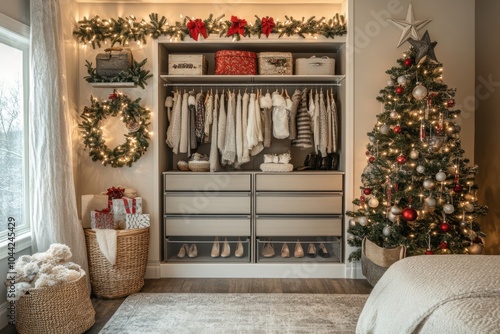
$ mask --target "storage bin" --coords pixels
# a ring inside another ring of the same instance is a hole
[[[95,322],[95,311],[91,302],[85,273],[82,269],[80,278],[74,281],[46,287],[30,289],[27,295],[22,296],[16,303],[16,329],[18,333],[56,334],[79,333],[83,333],[87,330],[92,327]]]
[[[335,59],[324,56],[325,57],[317,57],[313,56],[309,58],[297,58],[296,60],[295,67],[296,75],[335,75]]]
[[[293,60],[292,53],[286,52],[262,52],[258,54],[259,75],[293,75]]]
[[[223,50],[215,52],[215,75],[255,75],[257,72],[256,53],[252,52],[244,51]]]
[[[149,228],[140,228],[142,229],[124,230],[117,230],[117,253],[115,266],[111,264],[100,251],[96,236],[96,231],[89,229],[85,229],[85,234],[88,256],[90,279],[93,293],[98,297],[107,299],[111,299],[124,297],[136,292],[140,291],[144,284],[144,276],[147,264],[149,243]]]
[[[203,75],[207,74],[208,64],[205,56],[201,54],[197,55],[187,54],[169,54],[168,59],[168,75]]]

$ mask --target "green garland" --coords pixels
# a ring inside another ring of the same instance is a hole
[[[116,44],[125,45],[130,42],[145,43],[147,36],[157,40],[160,36],[169,36],[173,39],[182,40],[190,34],[186,24],[192,19],[184,17],[182,21],[169,24],[165,16],[159,17],[158,13],[151,13],[149,17],[149,23],[144,20],[138,21],[136,16],[102,19],[97,15],[89,19],[85,17],[78,22],[78,29],[72,32],[82,45],[92,44],[92,48],[101,47],[101,43],[110,42],[112,46]],[[314,16],[306,20],[303,16],[301,21],[285,15],[285,21],[276,21],[271,33],[278,34],[279,37],[296,35],[302,37],[309,35],[322,35],[328,38],[332,38],[346,34],[346,24],[344,16],[337,14],[332,18],[327,20],[324,16],[317,21]],[[208,35],[215,34],[225,37],[233,22],[224,19],[224,15],[214,17],[211,13],[208,18],[203,20]],[[262,20],[255,14],[255,23],[245,24],[243,36],[256,36],[261,37],[262,31]],[[239,40],[242,36],[238,33],[231,37]]]
[[[109,164],[113,167],[120,167],[127,166],[131,167],[132,163],[138,160],[146,152],[149,145],[150,134],[147,128],[149,125],[150,111],[139,104],[141,99],[132,100],[122,93],[116,91],[110,95],[109,100],[100,102],[95,98],[91,96],[91,107],[85,106],[83,111],[80,116],[82,120],[78,126],[82,133],[85,149],[89,149],[89,154],[93,161],[101,161],[104,166]],[[130,133],[123,135],[127,138],[125,142],[112,149],[107,146],[102,136],[102,121],[109,117],[115,117],[120,115],[120,118],[126,125]]]
[[[147,61],[147,59],[142,60],[144,61],[138,62],[134,60],[131,67],[126,71],[122,71],[119,75],[111,77],[109,76],[99,76],[96,72],[96,68],[92,68],[92,62],[86,61],[86,65],[88,76],[83,77],[88,83],[107,82],[133,82],[139,86],[144,89],[147,84],[146,80],[153,76],[149,70],[144,70],[143,67]]]

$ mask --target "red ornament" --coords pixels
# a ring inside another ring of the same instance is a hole
[[[112,92],[114,93],[110,94],[108,98],[111,100],[115,101],[116,99],[117,101],[118,96],[116,92]]]
[[[450,108],[454,107],[456,103],[454,99],[451,99],[447,101],[447,107]]]
[[[262,29],[261,28],[261,33],[266,35],[266,39],[272,31],[275,26],[275,25],[274,21],[272,17],[263,17],[261,21],[261,25]]]
[[[363,193],[366,195],[370,195],[372,192],[373,191],[369,188],[364,188]]]
[[[402,132],[402,128],[399,126],[395,126],[393,129],[394,133],[399,134]]]
[[[433,255],[434,253],[431,249],[427,249],[425,253],[425,255]]]
[[[416,211],[413,208],[409,207],[405,209],[404,209],[402,213],[402,218],[407,221],[413,221],[417,219],[418,215]]]
[[[451,227],[447,222],[442,222],[444,223],[441,223],[439,227],[441,231],[445,233],[449,231]]]
[[[369,162],[372,163],[375,161],[375,156],[374,158],[373,156],[369,158]]]
[[[245,19],[239,19],[235,16],[231,16],[231,20],[232,24],[229,28],[226,36],[230,36],[234,34],[239,34],[240,36],[244,36],[245,31],[245,27],[247,23]]]
[[[446,242],[441,242],[439,246],[441,249],[448,249],[449,247],[448,243]]]
[[[457,193],[461,192],[462,191],[462,187],[458,184],[456,184],[453,189],[454,192]]]
[[[189,20],[186,25],[186,26],[189,31],[191,38],[195,40],[196,41],[198,41],[198,37],[200,33],[206,40],[207,36],[207,31],[205,25],[205,23],[200,19],[196,19],[193,21],[194,20]]]
[[[407,162],[407,158],[402,154],[400,154],[397,158],[397,163],[401,165],[405,164]]]
[[[404,90],[405,89],[401,86],[398,86],[397,88],[396,86],[395,93],[399,95],[403,94]]]
[[[404,64],[406,67],[410,67],[413,63],[413,62],[411,58],[407,58],[404,60]]]

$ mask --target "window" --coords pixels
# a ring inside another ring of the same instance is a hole
[[[2,15],[0,19],[0,63],[3,64],[0,79],[0,207],[0,242],[6,240],[9,219],[15,219],[15,230],[16,238],[29,231],[28,172],[28,130],[29,90],[29,35],[29,28],[20,23]]]

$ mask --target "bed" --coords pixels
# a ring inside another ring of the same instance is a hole
[[[385,334],[422,333],[451,333],[455,334],[488,333],[500,333],[500,256],[480,255],[423,255],[402,259],[391,266],[375,286],[368,299],[359,318],[356,330],[356,334],[381,333]]]

